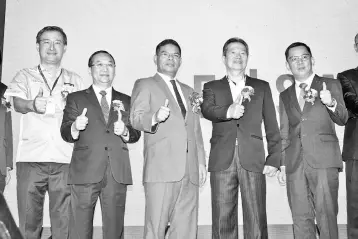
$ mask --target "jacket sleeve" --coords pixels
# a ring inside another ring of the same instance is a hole
[[[337,79],[340,81],[342,88],[343,93],[342,91],[344,97],[344,101],[348,110],[352,113],[356,115],[358,115],[358,96],[356,90],[353,86],[351,81],[345,74],[341,73],[340,72],[337,76]]]

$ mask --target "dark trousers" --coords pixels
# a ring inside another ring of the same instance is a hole
[[[233,161],[231,165],[227,170],[219,172],[211,172],[210,178],[212,202],[212,239],[238,239],[238,192],[240,187],[242,202],[243,217],[244,237],[245,239],[254,238],[268,238],[266,208],[266,181],[265,177],[262,173],[250,172],[241,167],[238,156],[238,148],[236,148]]]
[[[348,239],[354,239],[358,238],[358,161],[356,160],[347,160],[346,163],[346,176],[347,208],[347,233]]]
[[[339,185],[338,176],[338,168],[317,169],[310,167],[306,161],[303,159],[297,170],[293,173],[287,174],[287,192],[289,204],[291,209],[294,226],[294,233],[295,239],[316,239],[316,232],[315,219],[316,217],[321,239],[338,239],[338,228],[337,224],[338,204],[338,189]]]
[[[93,236],[93,220],[95,207],[99,196],[100,199],[102,215],[102,224],[103,238],[108,239],[124,239],[124,219],[127,187],[127,185],[117,182],[113,177],[109,161],[108,163],[106,173],[101,181],[97,183],[78,185],[80,184],[71,185],[71,198],[70,221],[70,239],[91,239]]]
[[[51,163],[19,162],[16,164],[17,170],[17,196],[19,220],[19,226],[21,231],[26,239],[37,239],[41,238],[43,218],[43,206],[46,192],[48,192],[49,198],[49,205],[52,239],[68,239],[68,212],[70,200],[70,190],[67,184],[67,179],[69,164]]]

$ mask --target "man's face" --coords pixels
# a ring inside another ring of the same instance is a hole
[[[95,55],[92,59],[92,65],[89,69],[89,72],[93,79],[93,84],[97,86],[104,86],[109,87],[111,86],[115,76],[115,65],[112,58],[108,54],[104,53],[100,53]]]
[[[287,69],[291,71],[295,79],[299,81],[303,81],[307,79],[313,72],[314,58],[311,56],[306,47],[302,46],[296,46],[298,47],[291,48],[288,53],[288,58],[286,62],[286,65]]]
[[[247,51],[244,45],[240,43],[236,42],[232,43],[230,43],[227,48],[226,55],[222,59],[228,71],[229,70],[233,70],[244,71],[246,68],[248,61],[248,56]]]
[[[166,44],[168,45],[162,46],[159,50],[159,54],[154,57],[154,61],[157,66],[157,70],[158,72],[169,76],[173,78],[175,77],[179,68],[181,64],[181,56],[179,52],[179,50],[177,46],[170,44]]]
[[[43,64],[60,64],[64,53],[65,53],[66,49],[66,45],[64,45],[64,41],[63,37],[61,33],[56,31],[47,31],[42,34],[40,38],[40,42],[38,43],[37,44],[37,51],[39,52],[40,58],[40,62]]]

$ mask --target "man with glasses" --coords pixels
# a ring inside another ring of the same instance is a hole
[[[152,77],[137,80],[132,93],[132,99],[131,120],[133,127],[144,132],[144,159],[143,180],[146,201],[144,235],[144,239],[164,239],[166,226],[170,223],[170,227],[167,233],[170,238],[195,239],[197,234],[198,202],[199,186],[203,185],[206,179],[205,156],[199,114],[194,113],[189,98],[194,92],[192,88],[178,81],[176,75],[181,63],[181,49],[178,43],[171,39],[165,39],[157,45],[154,61],[157,67],[157,73]]]
[[[19,145],[17,151],[16,165],[17,171],[17,193],[19,220],[19,226],[25,238],[41,238],[44,199],[47,191],[49,196],[49,205],[52,239],[67,238],[68,232],[68,210],[70,199],[70,189],[66,182],[73,145],[62,140],[59,129],[61,124],[67,94],[81,89],[83,84],[81,78],[76,74],[61,67],[61,61],[67,47],[67,36],[61,28],[56,26],[47,26],[38,32],[36,39],[36,46],[40,59],[40,63],[34,67],[20,70],[12,80],[5,94],[12,97],[14,109],[22,114],[20,124]]]
[[[337,228],[339,173],[343,167],[339,143],[335,129],[335,124],[343,126],[348,118],[348,113],[343,100],[341,84],[337,80],[320,77],[313,73],[314,60],[310,48],[305,44],[298,41],[289,45],[285,52],[287,70],[291,70],[295,83],[280,94],[279,104],[282,145],[282,155],[281,170],[278,176],[279,183],[283,185],[287,184],[287,194],[293,220],[295,238],[316,238],[315,218],[316,219],[321,238],[338,239],[338,226]]]
[[[340,81],[342,86],[344,99],[349,114],[349,118],[345,128],[342,157],[346,164],[345,171],[346,169],[347,213],[347,228],[348,232],[347,235],[349,239],[358,238],[358,187],[356,182],[358,181],[358,135],[357,133],[358,125],[358,67],[340,73],[336,76]],[[358,33],[354,39],[354,47],[356,52],[358,52]]]
[[[73,239],[92,238],[93,232],[93,219],[96,202],[99,196],[101,205],[103,238],[110,239],[124,238],[124,220],[127,185],[132,184],[131,169],[127,144],[137,142],[140,137],[140,132],[132,128],[129,121],[130,103],[130,97],[115,90],[112,86],[115,75],[115,61],[112,55],[106,51],[101,50],[93,53],[90,57],[88,63],[89,71],[94,82],[88,89],[74,93],[68,96],[61,127],[61,134],[64,140],[74,144],[68,179],[71,189],[70,232],[69,238]]]
[[[212,238],[217,239],[238,239],[238,197],[239,187],[241,193],[244,228],[244,238],[267,238],[266,193],[266,176],[274,176],[279,168],[281,144],[280,135],[273,101],[269,83],[246,75],[246,68],[249,57],[249,48],[247,43],[242,39],[234,37],[227,40],[223,47],[222,60],[226,68],[226,76],[219,80],[209,82],[204,85],[202,111],[204,117],[212,122],[213,127],[209,163],[212,205]],[[264,122],[269,155],[265,158],[261,123]]]

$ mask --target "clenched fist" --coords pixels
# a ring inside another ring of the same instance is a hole
[[[170,109],[168,108],[168,104],[169,102],[167,98],[165,101],[165,102],[164,106],[161,106],[155,114],[154,117],[154,119],[156,123],[160,123],[164,121],[169,117],[170,113]]]

